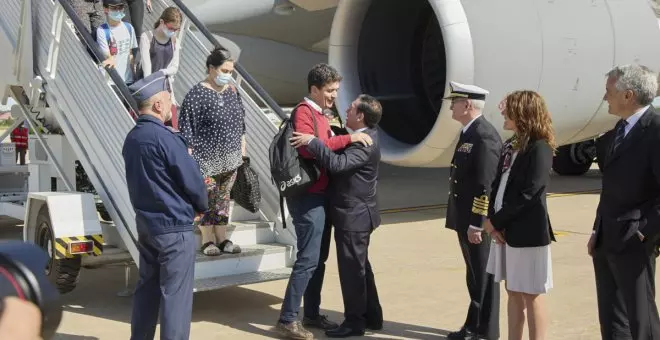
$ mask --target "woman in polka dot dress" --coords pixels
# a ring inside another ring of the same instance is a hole
[[[242,250],[225,237],[229,216],[230,192],[236,178],[236,170],[243,163],[242,158],[245,154],[245,112],[242,101],[237,89],[230,83],[232,79],[231,75],[234,70],[234,62],[227,50],[217,48],[208,56],[206,64],[208,76],[189,91],[183,100],[179,120],[179,130],[186,139],[192,156],[199,164],[207,185],[209,197],[209,210],[196,221],[202,234],[202,244],[201,251],[206,255],[218,255],[222,253],[238,253]]]

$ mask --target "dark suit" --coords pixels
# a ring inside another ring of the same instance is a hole
[[[553,159],[553,151],[547,142],[543,140],[531,140],[526,149],[519,151],[510,171],[502,202],[502,207],[498,212],[494,212],[494,206],[489,207],[489,218],[494,228],[499,231],[503,231],[507,244],[511,247],[538,247],[548,245],[555,240],[547,210],[547,204],[546,199]],[[491,192],[491,201],[494,202],[498,191],[505,157],[501,157],[498,167],[499,171]]]
[[[494,282],[492,276],[486,272],[491,240],[487,233],[482,233],[482,241],[479,245],[470,243],[467,237],[467,231],[470,225],[481,228],[487,214],[490,190],[495,177],[502,144],[500,136],[491,123],[482,116],[475,120],[461,136],[456,147],[450,170],[450,186],[446,222],[446,227],[456,231],[466,266],[466,278],[470,299],[470,303],[464,329],[495,340],[499,337],[499,284]]]
[[[372,231],[381,224],[377,200],[377,184],[380,153],[378,134],[376,129],[368,129],[364,131],[373,139],[373,145],[366,147],[359,143],[352,144],[342,151],[335,153],[317,139],[312,140],[307,149],[314,155],[318,163],[333,175],[329,191],[329,211],[335,231],[339,272],[345,311],[345,325],[353,329],[364,330],[365,324],[372,325],[383,324],[382,309],[379,302],[373,273],[368,257],[368,248]]]
[[[660,322],[655,302],[654,281],[658,239],[660,235],[660,153],[658,149],[660,142],[660,117],[650,107],[634,125],[617,148],[606,157],[602,177],[602,189],[594,226],[595,245],[593,258],[596,281],[600,324],[603,339],[660,339]],[[642,243],[636,231],[640,232],[646,237]]]

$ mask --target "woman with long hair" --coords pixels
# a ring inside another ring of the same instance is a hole
[[[553,156],[556,146],[553,134],[552,122],[544,100],[538,93],[531,91],[516,91],[507,96],[500,106],[504,120],[504,129],[513,131],[513,137],[506,141],[500,158],[498,175],[494,181],[490,200],[489,217],[484,224],[484,230],[491,235],[495,243],[491,248],[486,272],[494,274],[495,281],[505,280],[508,296],[508,332],[510,340],[522,340],[526,309],[530,339],[535,340],[545,339],[547,319],[543,297],[553,286],[550,244],[554,239],[547,208],[546,195],[549,182]]]
[[[209,211],[205,212],[198,222],[202,237],[202,253],[206,255],[219,255],[223,252],[228,253],[237,253],[242,250],[225,236],[229,218],[230,192],[235,181],[238,167],[243,163],[243,158],[246,154],[245,135],[245,110],[237,88],[231,84],[234,67],[234,60],[226,49],[217,48],[211,52],[206,61],[207,77],[193,87],[184,98],[179,119],[179,129],[188,142],[189,150],[193,158],[199,163],[202,174],[206,180],[209,197]]]
[[[149,30],[142,33],[139,39],[140,58],[138,68],[138,78],[146,77],[155,72],[162,70],[164,74],[168,76],[173,107],[171,121],[165,123],[178,130],[178,122],[176,109],[177,105],[173,90],[173,81],[174,77],[178,71],[180,56],[180,44],[177,44],[176,34],[180,30],[182,22],[182,15],[179,9],[175,7],[168,7],[162,13],[159,19],[155,22],[153,30]]]

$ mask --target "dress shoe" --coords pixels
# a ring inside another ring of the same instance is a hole
[[[492,340],[489,338],[485,335],[478,334],[468,330],[466,328],[462,328],[458,331],[452,332],[447,334],[446,338],[452,340]]]
[[[338,324],[331,321],[324,315],[320,315],[314,318],[304,317],[302,322],[304,326],[308,327],[317,328],[323,330],[330,330],[339,327]]]
[[[451,332],[447,334],[446,338],[452,340],[464,340],[468,339],[471,340],[474,335],[474,333],[468,330],[464,327],[459,330],[454,332]]]
[[[348,326],[342,324],[342,325],[336,328],[331,330],[327,330],[325,333],[327,337],[334,338],[344,338],[352,336],[364,336],[364,330],[359,329],[355,329]]]

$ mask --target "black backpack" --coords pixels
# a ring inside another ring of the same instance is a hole
[[[300,104],[294,108],[290,118],[283,120],[278,132],[274,137],[269,148],[269,155],[271,174],[273,183],[278,189],[280,197],[280,206],[283,222],[283,227],[286,228],[286,224],[284,210],[284,197],[294,197],[307,191],[318,179],[320,175],[320,169],[315,165],[314,160],[302,158],[296,149],[291,144],[290,140],[293,136],[294,130],[294,117],[300,105],[306,104]],[[316,118],[314,112],[312,112],[312,117],[314,125],[314,135],[318,137]]]

